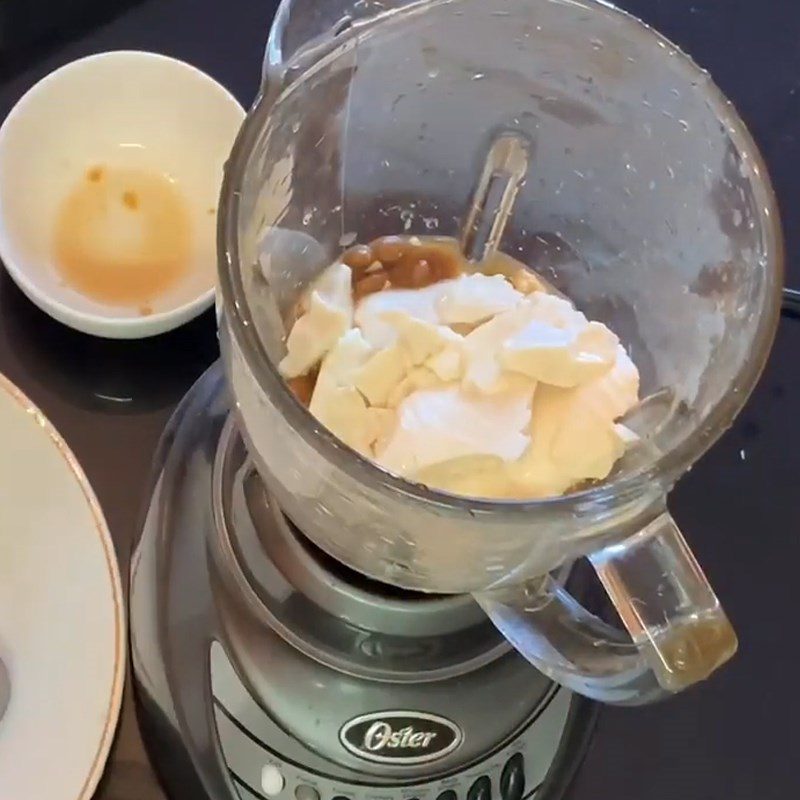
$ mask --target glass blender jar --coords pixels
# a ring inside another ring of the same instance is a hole
[[[630,16],[595,0],[434,0],[389,4],[368,3],[326,4],[312,16],[307,0],[295,0],[280,7],[267,50],[264,91],[247,118],[228,165],[220,209],[221,345],[239,426],[259,472],[282,510],[311,541],[344,564],[372,578],[406,589],[438,593],[471,593],[506,638],[544,674],[584,695],[620,705],[648,702],[684,689],[709,675],[734,653],[737,640],[722,608],[666,508],[666,495],[675,482],[727,428],[753,388],[767,357],[778,319],[783,252],[775,198],[760,155],[741,120],[707,75],[668,41]],[[501,502],[448,495],[388,474],[338,441],[294,398],[277,371],[287,331],[283,320],[303,289],[350,243],[393,233],[459,235],[487,179],[507,180],[503,165],[487,161],[502,138],[521,143],[528,156],[499,247],[541,274],[591,318],[600,320],[618,334],[640,370],[644,400],[629,422],[643,438],[603,484],[548,500]],[[603,623],[581,606],[550,574],[588,556],[627,632]]]

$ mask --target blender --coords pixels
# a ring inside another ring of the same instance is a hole
[[[669,42],[625,13],[591,0],[433,0],[399,3],[318,4],[297,0],[281,6],[267,46],[263,92],[246,118],[227,167],[219,221],[222,361],[202,377],[176,411],[157,453],[152,496],[131,567],[131,645],[141,722],[152,755],[172,798],[292,798],[299,800],[517,800],[558,797],[578,762],[591,729],[592,706],[586,698],[630,706],[667,697],[705,678],[733,654],[737,640],[718,601],[665,506],[669,488],[730,424],[758,378],[774,334],[780,302],[782,243],[774,197],[761,159],[740,118],[703,72]],[[448,495],[388,474],[336,440],[296,401],[276,370],[284,351],[286,314],[309,283],[351,243],[391,233],[456,236],[471,259],[499,248],[535,270],[591,317],[618,333],[641,373],[643,401],[626,421],[642,438],[603,484],[545,501],[498,502]],[[620,620],[619,628],[590,613],[566,575],[581,558],[591,564]]]

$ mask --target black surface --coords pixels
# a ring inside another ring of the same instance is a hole
[[[794,688],[800,654],[798,642],[796,568],[800,555],[797,529],[800,468],[800,320],[785,318],[763,379],[735,426],[683,481],[673,495],[672,508],[722,600],[740,636],[740,652],[732,663],[705,685],[658,706],[634,710],[604,709],[586,761],[568,795],[573,800],[787,800],[800,797],[797,721],[800,703]],[[155,441],[176,400],[216,354],[212,316],[151,343],[121,345],[94,341],[62,328],[31,307],[3,273],[0,279],[0,369],[29,393],[59,428],[80,459],[106,512],[124,569]],[[619,3],[668,35],[709,69],[749,124],[769,164],[779,197],[787,240],[789,281],[800,288],[800,93],[800,4],[793,0],[629,0]],[[53,68],[82,54],[116,48],[153,49],[183,58],[208,71],[248,104],[257,87],[262,50],[274,4],[271,0],[149,0],[83,39],[49,50],[38,49],[0,72],[0,117],[4,116],[23,91]],[[111,768],[98,796],[104,800],[149,800],[160,797],[144,761],[128,699]]]
[[[33,58],[46,47],[55,45],[66,37],[77,37],[112,19],[140,0],[1,0],[0,5],[0,70],[7,65],[12,67],[22,60]]]

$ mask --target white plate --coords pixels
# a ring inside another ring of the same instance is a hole
[[[116,726],[122,697],[125,661],[125,631],[120,575],[108,529],[98,503],[77,461],[53,427],[29,400],[6,379],[0,375],[0,656],[7,665],[11,681],[11,701],[0,723],[0,799],[5,800],[89,800],[103,771]]]

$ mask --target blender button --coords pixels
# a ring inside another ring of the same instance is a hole
[[[295,789],[294,793],[296,800],[320,800],[320,794],[315,788],[306,784],[299,784]]]
[[[455,790],[445,790],[439,794],[436,800],[457,800],[457,796]]]
[[[524,793],[525,786],[524,763],[523,757],[521,753],[517,753],[510,758],[505,765],[502,771],[500,782],[500,791],[502,800],[521,800]]]
[[[278,795],[283,789],[285,782],[283,775],[277,766],[269,764],[262,767],[261,778],[261,787],[267,797],[272,797]]]
[[[484,775],[475,780],[473,784],[470,788],[467,794],[467,800],[491,800],[491,783],[489,778]]]

